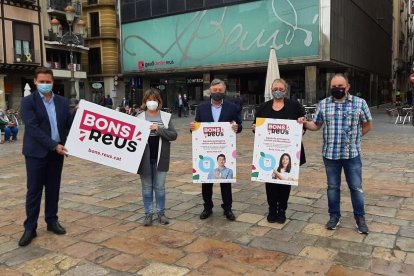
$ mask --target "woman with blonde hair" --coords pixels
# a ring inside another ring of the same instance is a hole
[[[170,142],[176,140],[177,134],[171,120],[171,114],[160,110],[163,103],[159,92],[155,89],[150,89],[145,92],[142,102],[141,109],[144,111],[136,116],[152,123],[150,127],[150,135],[144,151],[142,160],[138,172],[140,175],[142,186],[142,194],[145,211],[144,225],[148,226],[152,225],[154,211],[153,210],[153,198],[155,193],[157,218],[159,223],[164,225],[169,223],[168,219],[165,215],[165,182],[167,173],[169,169],[170,157]]]

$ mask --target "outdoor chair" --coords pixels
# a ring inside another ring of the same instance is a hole
[[[394,124],[402,124],[404,123],[404,119],[407,114],[407,113],[402,107],[398,107],[397,110],[397,116],[396,120]]]

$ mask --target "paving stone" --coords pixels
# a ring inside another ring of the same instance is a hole
[[[308,246],[307,246],[299,253],[299,257],[300,256],[312,259],[321,260],[325,260],[332,261],[336,255],[337,251],[330,249],[318,247]]]
[[[0,263],[9,266],[14,266],[19,265],[23,263],[40,257],[45,255],[49,252],[48,251],[44,249],[35,247],[27,247],[23,248],[18,248],[12,251],[10,251],[0,256]]]
[[[308,221],[313,215],[313,213],[299,212],[300,211],[296,212],[291,216],[290,217],[291,220],[293,220]]]
[[[91,231],[83,235],[82,235],[81,239],[84,241],[92,243],[100,243],[114,236],[116,234],[114,233],[102,231],[97,231],[93,230]]]
[[[384,233],[389,234],[397,234],[400,228],[400,226],[386,223],[372,222],[371,221],[368,225],[370,232]]]
[[[145,259],[150,260],[161,262],[169,264],[173,264],[174,263],[185,255],[183,251],[162,246],[158,246],[147,250],[143,252],[140,256],[141,257]]]
[[[365,236],[358,233],[355,228],[350,229],[348,228],[340,228],[335,231],[334,230],[334,234],[332,237],[336,239],[351,241],[357,242],[361,242],[365,237]]]
[[[85,259],[94,263],[99,264],[100,264],[120,254],[120,252],[112,249],[104,248],[100,248],[87,255]]]
[[[66,254],[74,257],[83,258],[100,248],[98,245],[86,242],[81,242],[83,241],[79,242],[69,246],[69,247],[63,249],[63,252]]]
[[[17,271],[14,270],[9,268],[2,265],[0,265],[0,275],[5,276],[22,276],[23,274],[21,272]]]
[[[329,237],[333,235],[334,233],[335,232],[331,230],[327,230],[324,225],[312,223],[308,223],[302,231],[303,233],[308,234],[325,237]]]
[[[403,263],[405,259],[407,254],[406,252],[394,249],[385,248],[381,247],[375,247],[373,251],[372,256],[375,258],[381,259],[393,262],[398,262]]]
[[[127,254],[120,254],[102,263],[103,266],[119,271],[122,271],[134,273],[143,268],[147,265],[147,263],[144,259],[139,256],[135,256]]]
[[[71,276],[88,275],[101,276],[109,274],[108,270],[100,266],[93,264],[87,263],[76,267],[69,270],[63,274],[61,275],[66,276]]]
[[[236,219],[237,221],[244,222],[248,223],[255,224],[264,218],[262,215],[253,214],[249,213],[243,213],[239,215],[238,215]]]
[[[365,271],[353,268],[341,266],[339,265],[333,265],[327,274],[327,276],[335,276],[339,275],[344,276],[369,276],[373,275],[372,273]]]
[[[371,258],[367,256],[362,256],[357,253],[359,252],[354,252],[354,254],[346,253],[342,252],[338,252],[334,259],[335,262],[345,266],[356,267],[360,268],[367,269],[370,267],[371,263]]]
[[[371,272],[383,275],[402,275],[411,275],[414,270],[414,266],[413,265],[397,263],[379,259],[373,259],[372,261]]]
[[[404,262],[404,263],[412,265],[414,265],[414,253],[406,253],[407,255],[406,254],[406,258]]]
[[[248,265],[272,271],[277,267],[285,260],[285,256],[281,253],[267,250],[259,249],[249,247],[245,248],[236,255],[235,258],[238,262]]]
[[[182,221],[174,221],[174,223],[171,223],[169,227],[169,228],[174,230],[181,231],[189,233],[193,233],[195,231],[199,228],[195,223],[193,223]]]
[[[267,220],[267,218],[265,218],[261,220],[257,223],[260,226],[269,227],[267,228],[281,229],[291,221],[288,218],[284,224],[276,223],[269,223]]]
[[[271,238],[275,240],[283,241],[287,241],[291,239],[294,234],[293,232],[288,232],[283,230],[273,229],[272,230],[268,232],[265,236],[266,237]]]
[[[182,258],[176,262],[177,265],[189,268],[190,269],[196,269],[206,262],[208,261],[208,259],[206,255],[201,253],[190,253]]]
[[[228,242],[224,242],[217,240],[209,239],[200,237],[192,243],[183,248],[184,250],[191,253],[203,253],[209,256],[221,257],[229,255],[233,255],[241,250],[241,246]]]
[[[0,245],[0,255],[1,255],[10,251],[17,249],[19,247],[16,241],[8,241],[10,242],[6,242]]]
[[[412,238],[399,237],[397,238],[396,247],[399,248],[401,250],[410,252],[414,252],[414,239]]]
[[[64,255],[58,254],[48,254],[48,255],[25,262],[22,266],[19,267],[19,271],[27,273],[34,276],[37,275],[41,276],[46,275],[60,275],[60,270],[67,270],[77,265],[80,261],[79,259],[75,259]]]
[[[317,242],[318,238],[318,236],[310,235],[302,233],[295,233],[290,240],[290,242],[297,244],[303,245],[304,246],[309,245],[313,245]]]
[[[139,275],[153,276],[164,275],[173,275],[178,276],[187,274],[190,270],[189,269],[177,266],[169,265],[161,263],[151,263],[151,264],[136,273]]]
[[[399,235],[404,237],[413,238],[414,238],[414,227],[402,227],[400,230]]]
[[[312,205],[315,201],[316,200],[302,197],[294,196],[290,196],[289,198],[289,202],[292,203],[306,205]]]
[[[303,229],[307,224],[305,221],[296,220],[292,220],[286,224],[283,228],[283,231],[285,231],[289,233],[298,233],[302,231]]]
[[[332,264],[326,261],[315,260],[298,257],[293,257],[293,258],[284,262],[276,271],[276,275],[325,275],[329,270]]]
[[[116,236],[114,237],[109,239],[102,243],[102,245],[125,253],[136,255],[138,255],[152,248],[153,246],[152,244],[142,241],[137,240],[128,236]]]
[[[372,206],[366,206],[366,213],[375,215],[382,216],[390,217],[394,218],[397,212],[397,209],[393,208],[386,207]]]
[[[368,244],[381,247],[392,248],[394,247],[396,236],[387,234],[377,233],[371,233],[365,238],[364,242]]]
[[[251,247],[261,248],[264,249],[276,251],[293,255],[297,255],[302,250],[304,246],[290,242],[282,241],[276,241],[272,239],[264,237],[255,237],[249,245]]]

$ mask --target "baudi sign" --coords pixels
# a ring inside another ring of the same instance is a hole
[[[68,150],[69,154],[80,158],[123,170],[132,173],[137,173],[138,169],[150,132],[149,128],[151,124],[144,120],[94,104],[84,100],[81,100],[75,117],[65,146]]]

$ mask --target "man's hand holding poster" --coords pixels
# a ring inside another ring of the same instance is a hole
[[[297,186],[299,178],[299,171],[302,131],[302,126],[294,120],[288,120],[261,118],[256,118],[256,125],[252,169],[251,180],[254,181],[274,183],[284,184]]]
[[[150,123],[144,120],[91,103],[84,100],[81,100],[75,117],[65,146],[68,150],[68,154],[84,159],[133,173],[137,173],[138,169],[150,132]]]
[[[195,128],[192,133],[193,165],[193,183],[229,183],[236,182],[236,133],[232,130],[230,122],[219,122],[217,123],[196,123]]]

